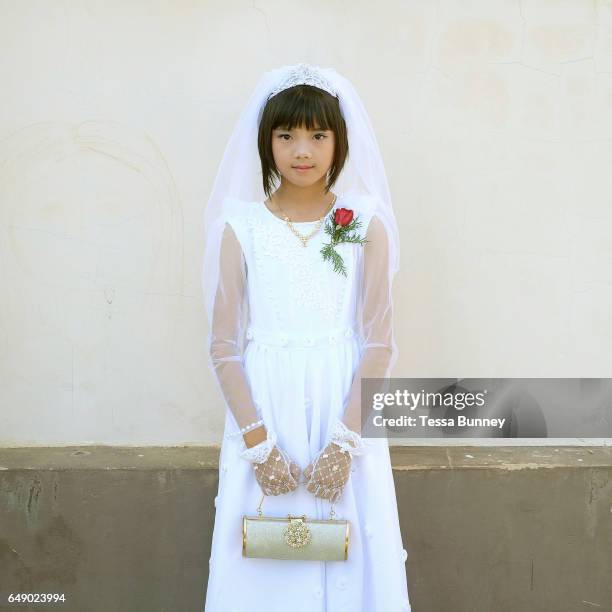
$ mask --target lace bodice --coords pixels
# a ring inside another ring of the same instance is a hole
[[[334,272],[330,262],[323,260],[319,250],[329,239],[322,226],[317,233],[308,240],[305,247],[291,231],[285,222],[270,211],[263,202],[253,203],[242,218],[233,217],[229,220],[242,246],[249,274],[248,287],[250,310],[250,324],[254,329],[276,330],[287,335],[297,331],[312,334],[352,325],[355,317],[354,308],[354,297],[350,293],[350,289],[355,286],[354,276],[360,256],[360,245],[341,244],[336,248],[347,264],[347,277]],[[309,234],[316,226],[315,222],[295,223],[296,229],[302,234]]]

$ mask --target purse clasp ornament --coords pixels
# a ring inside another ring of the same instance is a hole
[[[285,544],[293,548],[301,548],[309,544],[311,540],[311,532],[305,520],[305,515],[298,517],[293,517],[288,513],[289,523],[283,532]]]

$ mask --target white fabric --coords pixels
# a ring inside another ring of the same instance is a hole
[[[223,238],[212,333],[211,353],[228,408],[220,459],[219,482],[205,612],[390,612],[409,611],[405,561],[387,439],[363,439],[369,452],[353,458],[352,473],[336,506],[336,518],[348,518],[351,530],[348,561],[340,562],[301,562],[242,558],[242,515],[254,515],[262,494],[249,464],[240,457],[245,442],[231,435],[242,422],[252,422],[256,410],[275,433],[279,444],[303,470],[327,442],[338,419],[359,421],[360,376],[386,376],[393,354],[391,290],[388,285],[389,237],[370,196],[339,195],[335,207],[351,208],[364,221],[359,233],[371,241],[364,245],[342,244],[336,246],[347,267],[347,276],[336,273],[318,252],[328,236],[321,229],[304,248],[285,223],[260,201],[244,201],[223,216]],[[329,518],[329,504],[299,487],[294,492],[265,499],[264,515],[306,514],[308,518]],[[314,223],[295,224],[301,233],[308,233]],[[243,332],[247,343],[242,359],[239,347]]]

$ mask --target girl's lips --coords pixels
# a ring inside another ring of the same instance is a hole
[[[296,170],[302,172],[312,169],[313,166],[308,166],[304,167],[294,166],[296,167],[292,167]]]

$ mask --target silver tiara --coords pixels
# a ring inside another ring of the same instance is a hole
[[[273,91],[268,95],[268,100],[280,92],[291,87],[302,84],[310,85],[326,91],[337,98],[337,93],[331,84],[321,74],[318,67],[304,63],[300,63],[292,67],[289,73]]]

